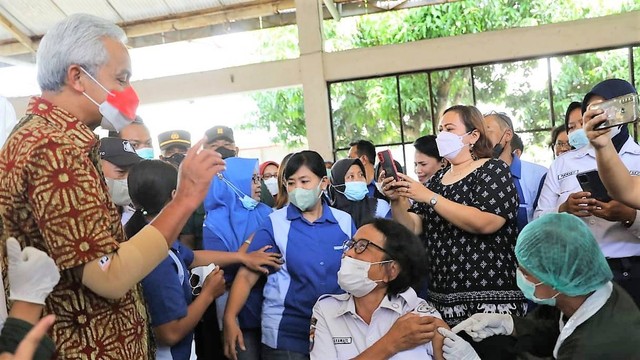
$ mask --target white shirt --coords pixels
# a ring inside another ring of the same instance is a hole
[[[419,298],[413,289],[408,290],[390,299],[386,296],[373,314],[369,325],[356,312],[353,296],[349,294],[333,295],[324,295],[318,300],[313,309],[310,338],[311,349],[310,354],[311,359],[350,359],[357,356],[371,346],[387,333],[398,318],[410,312],[426,316],[441,317],[435,308],[423,299]],[[432,359],[433,351],[431,342],[399,353],[390,358],[394,360]]]
[[[583,191],[576,177],[578,173],[596,169],[597,166],[594,149],[589,145],[581,149],[570,151],[555,159],[549,170],[539,197],[538,206],[535,211],[534,218],[537,218],[546,213],[558,212],[559,206],[566,201],[571,194]],[[640,214],[636,210],[636,218],[631,227],[626,229],[620,222],[613,222],[593,216],[581,218],[590,228],[604,255],[609,258],[618,258],[640,255]],[[625,143],[619,153],[622,161],[629,170],[631,175],[635,176],[640,175],[640,146],[630,138]]]

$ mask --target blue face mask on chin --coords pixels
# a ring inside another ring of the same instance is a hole
[[[240,198],[242,205],[245,209],[250,210],[254,210],[257,206],[259,203],[259,202],[252,198],[246,195],[243,196],[245,197]]]
[[[351,182],[346,182],[344,185],[345,188],[344,192],[341,192],[348,200],[353,201],[360,201],[364,199],[369,193],[368,188],[366,182],[360,181],[355,181]],[[341,191],[335,189],[339,192]]]
[[[555,306],[556,304],[556,298],[560,293],[556,293],[553,297],[545,299],[540,299],[535,296],[535,291],[536,287],[544,283],[541,282],[537,284],[530,282],[521,271],[517,268],[516,274],[517,285],[523,293],[526,298],[538,304],[544,305]]]

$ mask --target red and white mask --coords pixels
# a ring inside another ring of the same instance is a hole
[[[139,104],[139,97],[131,85],[121,91],[111,90],[107,89],[82,67],[83,72],[104,90],[108,94],[106,99],[101,105],[84,92],[83,93],[86,97],[99,107],[99,111],[103,116],[101,127],[105,129],[120,132],[126,126],[132,123],[136,117],[136,111]]]

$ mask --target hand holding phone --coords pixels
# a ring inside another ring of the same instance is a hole
[[[600,178],[597,170],[590,170],[592,171],[582,172],[576,175],[579,183],[583,191],[591,193],[591,197],[599,201],[604,202],[608,202],[612,200]]]
[[[380,164],[380,166],[385,172],[385,177],[393,177],[396,182],[400,180],[398,176],[398,171],[396,167],[390,150],[385,150],[377,153]]]

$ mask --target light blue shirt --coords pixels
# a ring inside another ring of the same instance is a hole
[[[533,219],[534,211],[534,203],[537,196],[540,183],[542,178],[547,172],[547,168],[537,164],[525,161],[512,154],[513,158],[510,166],[510,170],[513,180],[518,192],[519,202],[519,208],[517,221],[519,230],[520,230]]]
[[[343,243],[354,235],[356,229],[349,214],[331,207],[323,202],[323,215],[312,223],[305,219],[299,209],[292,205],[273,212],[256,233],[248,251],[254,251],[271,244],[271,251],[281,253],[285,262],[280,270],[269,275],[264,290],[264,300],[262,310],[262,343],[272,348],[309,354],[309,325],[314,304],[321,295],[329,293],[343,293],[337,283],[337,276],[343,252]]]

